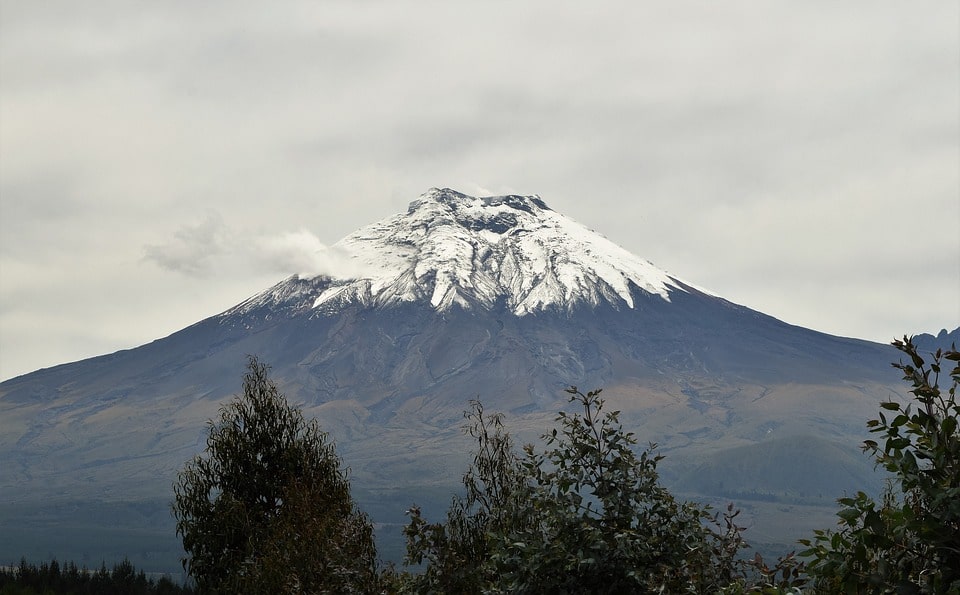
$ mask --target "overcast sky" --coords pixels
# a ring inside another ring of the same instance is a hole
[[[899,335],[960,326],[960,5],[956,2],[572,2],[551,1],[136,2],[0,1],[0,378],[143,344],[221,311],[316,262],[316,251],[366,224],[394,214],[430,187],[451,187],[470,194],[537,193],[551,206],[681,278],[786,321],[825,332],[886,342]]]

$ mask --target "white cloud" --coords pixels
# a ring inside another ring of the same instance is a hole
[[[351,278],[364,275],[364,271],[346,252],[326,245],[311,232],[302,229],[294,232],[285,232],[275,236],[259,238],[256,243],[259,248],[257,254],[261,261],[271,270],[295,273],[305,276],[321,274],[339,278]]]
[[[253,272],[281,277],[297,274],[304,276],[321,275],[343,278],[362,276],[364,271],[350,255],[341,249],[326,245],[313,233],[305,229],[267,233],[229,227],[219,213],[209,212],[201,221],[182,225],[164,241],[143,246],[143,259],[167,271],[191,277],[217,279],[246,272]]]

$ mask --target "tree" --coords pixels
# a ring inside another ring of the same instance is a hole
[[[209,421],[206,450],[186,464],[175,483],[174,514],[187,556],[183,565],[201,592],[369,592],[376,581],[376,555],[371,523],[355,506],[345,472],[332,442],[315,421],[307,422],[299,410],[290,406],[268,376],[268,367],[251,356],[241,395],[220,408],[219,421]]]
[[[956,400],[960,374],[960,354],[955,347],[945,352],[938,350],[928,365],[911,340],[905,337],[892,343],[910,360],[893,364],[912,386],[913,403],[883,402],[878,418],[866,423],[871,432],[879,435],[880,440],[865,440],[863,450],[872,454],[877,464],[893,474],[892,486],[878,503],[863,492],[840,500],[839,529],[817,531],[813,540],[801,540],[808,548],[802,555],[812,557],[809,567],[818,588],[826,592],[960,593],[960,405]],[[946,391],[939,386],[941,372],[949,365],[955,366],[949,373],[951,384]]]
[[[490,562],[490,536],[513,530],[529,520],[522,507],[523,500],[529,492],[524,471],[502,422],[502,414],[486,415],[480,401],[471,401],[471,409],[463,414],[469,423],[463,430],[478,441],[471,465],[463,478],[466,495],[453,498],[444,523],[429,523],[422,517],[420,508],[414,505],[408,512],[411,520],[404,530],[407,541],[406,564],[425,565],[422,573],[406,576],[405,587],[407,591],[417,593],[459,593],[466,594],[486,592],[497,580],[496,569]]]
[[[540,454],[527,445],[523,467],[531,482],[526,505],[535,518],[518,529],[496,536],[492,547],[503,587],[509,592],[572,592],[597,593],[648,592],[715,592],[735,581],[735,556],[742,543],[738,529],[729,534],[713,529],[714,516],[705,506],[676,500],[660,483],[656,465],[663,457],[655,453],[656,444],[636,454],[634,436],[622,428],[616,411],[605,413],[599,390],[583,394],[574,387],[568,389],[572,401],[582,406],[582,414],[558,414],[559,428],[544,436],[548,448]]]
[[[408,587],[415,592],[483,592],[602,593],[639,592],[751,592],[742,573],[748,565],[735,557],[744,545],[732,506],[721,519],[704,506],[676,500],[659,482],[656,466],[662,457],[654,453],[655,444],[637,455],[634,436],[622,428],[616,412],[604,413],[600,390],[584,394],[572,386],[570,399],[582,407],[582,413],[558,414],[559,428],[544,436],[548,449],[540,453],[528,445],[522,458],[512,448],[499,416],[485,416],[478,402],[468,414],[470,435],[478,440],[473,462],[464,479],[467,496],[454,498],[445,523],[428,524],[415,507],[405,532],[408,540],[407,563],[427,563],[422,575],[408,578]],[[777,584],[803,584],[794,572]],[[788,560],[789,567],[778,565],[777,572],[795,570]]]

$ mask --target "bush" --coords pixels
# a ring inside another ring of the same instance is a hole
[[[879,503],[861,492],[852,497],[840,499],[839,529],[816,531],[813,540],[800,540],[809,548],[801,554],[812,558],[808,568],[819,590],[834,592],[960,593],[960,409],[955,393],[960,380],[960,353],[954,348],[932,354],[932,361],[927,364],[911,340],[906,337],[892,344],[907,356],[908,361],[894,364],[912,386],[913,402],[906,405],[893,401],[881,403],[879,417],[866,424],[879,439],[864,441],[864,450],[874,456],[877,464],[893,474],[892,484]],[[943,366],[950,366],[950,386],[946,391],[939,386]]]

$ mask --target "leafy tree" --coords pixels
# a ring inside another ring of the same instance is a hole
[[[188,556],[183,564],[201,592],[247,593],[262,592],[367,592],[376,584],[376,555],[371,523],[355,506],[344,470],[332,442],[313,420],[307,423],[298,409],[291,407],[268,376],[268,367],[251,356],[243,384],[243,393],[221,408],[218,422],[210,421],[205,452],[189,461],[176,480],[174,510],[178,532]]]
[[[471,401],[471,410],[463,414],[469,423],[464,429],[472,437],[477,439],[477,447],[471,464],[463,479],[466,490],[466,497],[454,496],[445,523],[429,523],[422,517],[420,508],[414,505],[408,512],[411,520],[404,530],[407,540],[406,564],[425,565],[422,573],[405,576],[405,590],[416,593],[480,593],[497,580],[496,569],[490,562],[490,536],[514,529],[528,520],[523,510],[523,500],[529,492],[524,471],[502,422],[502,414],[486,415],[480,401]]]
[[[912,386],[913,403],[884,402],[879,417],[866,423],[870,431],[879,435],[879,440],[865,440],[863,449],[874,456],[877,464],[893,474],[893,486],[878,503],[862,492],[840,500],[839,530],[817,531],[813,540],[800,540],[810,548],[801,554],[810,557],[809,571],[816,579],[816,587],[826,592],[960,593],[960,406],[957,402],[957,387],[960,382],[960,352],[953,348],[945,352],[938,350],[927,365],[911,340],[906,337],[893,343],[910,361],[893,364]],[[939,386],[941,372],[949,365],[955,366],[949,373],[951,384],[946,391]]]
[[[732,506],[721,520],[706,507],[676,500],[659,482],[656,466],[662,457],[654,453],[655,444],[637,455],[633,435],[622,428],[616,412],[604,413],[600,390],[583,394],[574,387],[570,389],[571,399],[582,407],[582,413],[558,415],[559,428],[544,437],[547,448],[543,453],[528,445],[522,458],[514,452],[499,416],[484,416],[481,404],[474,402],[468,432],[479,441],[472,465],[464,478],[466,497],[454,499],[444,523],[428,524],[414,507],[406,533],[408,541],[407,563],[427,563],[423,574],[408,578],[407,588],[415,592],[623,593],[629,592],[753,593],[743,576],[746,564],[735,557],[744,545]],[[790,561],[775,568],[786,577],[770,586],[803,584]]]
[[[516,530],[495,536],[493,557],[501,576],[501,585],[508,591],[617,593],[626,592],[714,592],[734,581],[735,555],[741,544],[738,530],[728,535],[712,529],[713,514],[698,504],[678,501],[660,484],[656,467],[661,458],[652,444],[638,455],[634,452],[635,438],[623,429],[616,411],[604,413],[600,390],[583,394],[574,387],[570,388],[571,400],[582,406],[583,414],[558,414],[559,429],[545,436],[547,451],[538,454],[531,445],[525,448],[524,470],[532,482],[525,501],[534,518]]]

